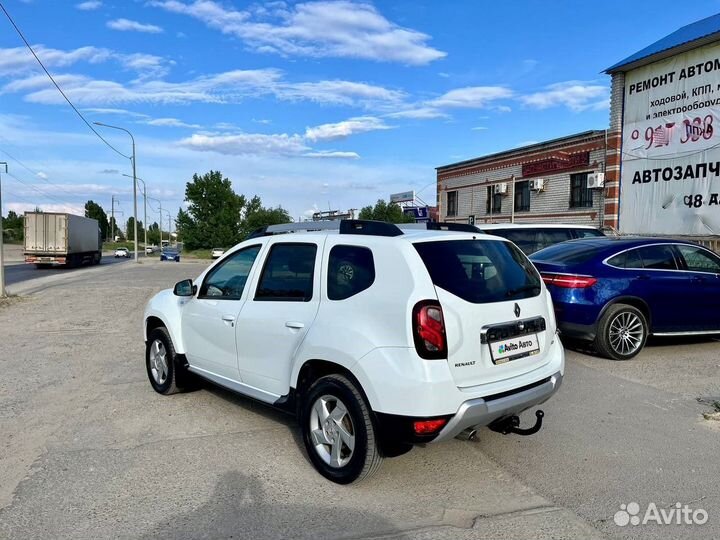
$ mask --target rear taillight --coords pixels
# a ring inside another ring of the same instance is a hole
[[[437,301],[430,300],[418,302],[413,309],[413,335],[416,349],[419,356],[425,359],[443,359],[447,358],[447,345],[442,308]]]
[[[435,419],[433,420],[427,420],[415,421],[413,424],[413,429],[416,435],[426,435],[434,433],[438,431],[446,424],[447,420],[445,419]]]
[[[590,276],[563,274],[542,274],[542,279],[546,285],[552,285],[563,288],[587,288],[592,286],[597,282],[596,278]]]

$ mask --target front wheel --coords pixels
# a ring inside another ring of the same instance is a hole
[[[642,312],[633,306],[622,304],[615,304],[608,308],[599,322],[597,335],[595,341],[595,347],[600,354],[608,358],[616,360],[627,360],[636,356],[643,348],[647,340],[649,328],[646,318]]]
[[[169,395],[195,389],[197,385],[193,375],[188,371],[183,358],[176,353],[170,336],[166,328],[160,326],[149,333],[146,345],[146,367],[149,380],[154,390],[160,394]]]
[[[300,413],[301,428],[306,449],[313,464],[320,474],[332,481],[341,484],[348,484],[371,476],[379,467],[382,460],[369,407],[364,398],[353,382],[344,376],[337,374],[319,378],[303,397]]]

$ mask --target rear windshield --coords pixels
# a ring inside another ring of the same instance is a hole
[[[535,261],[556,263],[569,264],[580,264],[589,260],[598,254],[599,245],[591,244],[578,241],[574,242],[559,244],[548,247],[531,255],[531,259]]]
[[[536,296],[540,293],[540,278],[530,261],[512,243],[501,241],[455,240],[451,241],[423,242],[414,244],[427,269],[435,285],[469,302],[476,303],[485,303],[505,301]]]

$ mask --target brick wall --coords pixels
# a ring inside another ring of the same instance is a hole
[[[619,194],[620,188],[620,173],[622,138],[622,127],[625,81],[625,73],[615,73],[612,75],[611,90],[610,119],[610,128],[608,132],[608,145],[605,192],[604,224],[618,229]]]
[[[523,181],[521,164],[542,159],[549,155],[547,150],[541,151],[536,150],[528,155],[516,157],[511,160],[500,160],[496,163],[483,163],[483,166],[454,170],[445,170],[438,173],[438,201],[440,208],[440,220],[447,221],[466,222],[469,215],[475,215],[476,223],[493,222],[510,222],[513,201],[511,179],[514,174],[517,182]],[[572,154],[578,151],[590,151],[589,165],[547,174],[533,175],[533,178],[543,178],[545,182],[544,191],[530,191],[530,212],[515,212],[515,222],[521,223],[546,222],[572,223],[601,226],[604,209],[603,190],[593,190],[593,206],[586,208],[570,208],[570,175],[575,173],[604,171],[605,142],[604,135],[551,149]],[[508,182],[507,194],[502,197],[502,211],[491,215],[486,213],[487,187],[501,182]],[[458,190],[458,216],[447,216],[447,191]]]

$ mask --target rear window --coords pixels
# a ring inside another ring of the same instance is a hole
[[[531,259],[535,261],[566,264],[580,264],[588,261],[594,257],[598,252],[598,246],[594,244],[583,243],[579,243],[574,242],[559,244],[548,247],[532,255]]]
[[[452,241],[422,242],[414,244],[428,271],[435,285],[469,302],[476,303],[487,303],[519,299],[537,296],[540,291],[540,278],[530,261],[512,244],[502,241],[456,240]]]

